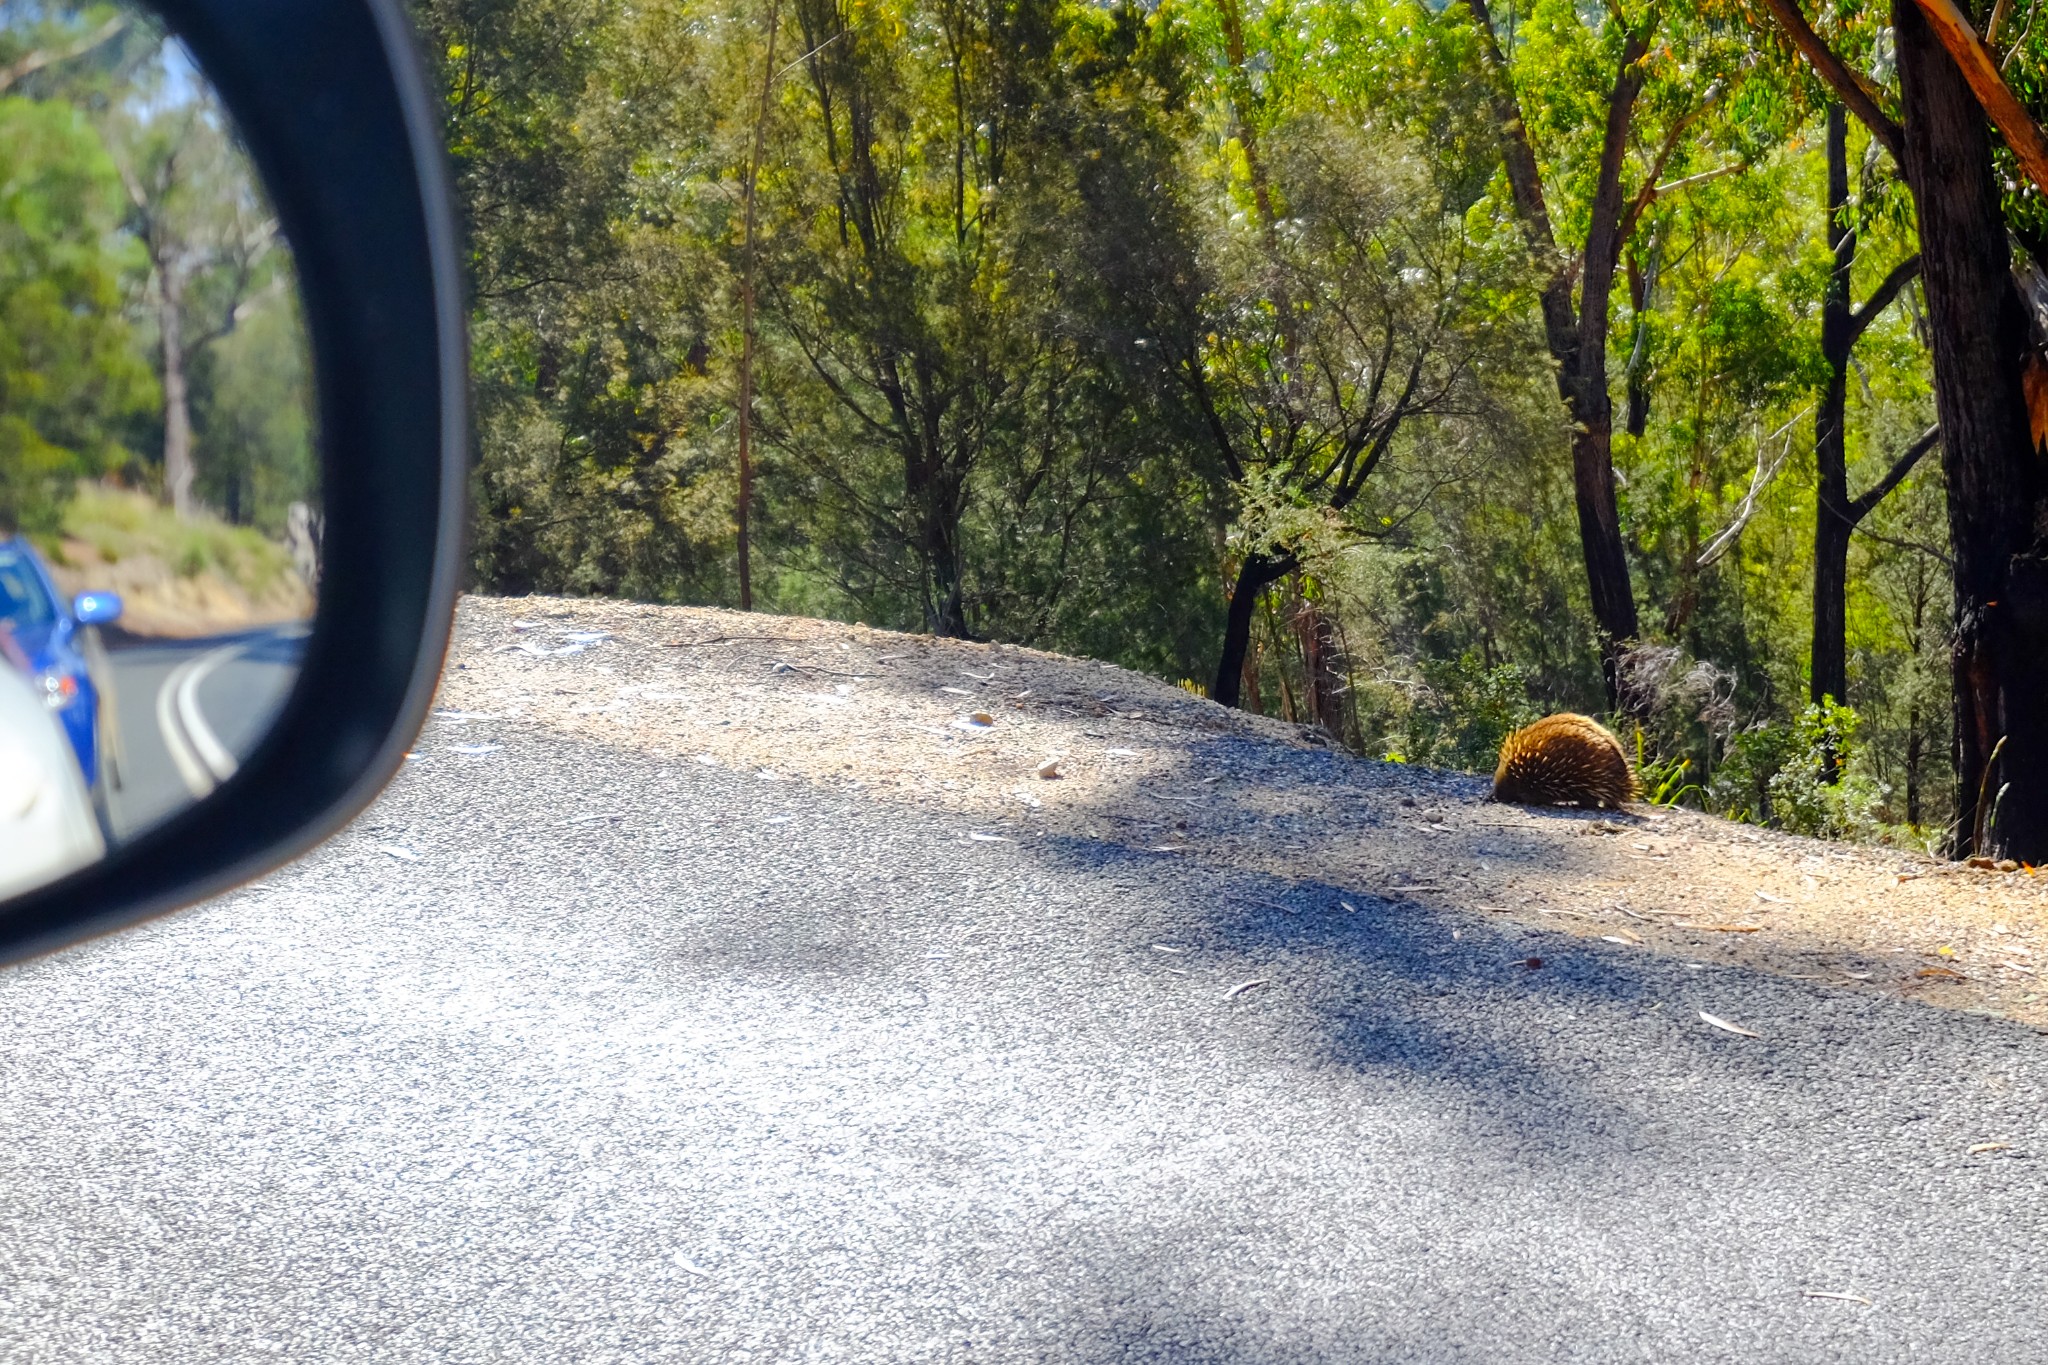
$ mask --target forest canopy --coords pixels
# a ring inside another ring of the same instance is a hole
[[[2022,124],[2048,104],[2048,28],[2025,0],[1961,12],[1944,0],[1674,4],[1377,0],[678,0],[420,0],[468,230],[478,404],[474,581],[493,591],[591,593],[807,613],[1076,652],[1151,671],[1218,699],[1315,726],[1369,756],[1486,768],[1509,727],[1557,708],[1611,715],[1634,746],[1650,796],[1809,832],[2048,858],[2047,710],[2048,610],[2039,435],[2048,219]]]
[[[160,493],[182,520],[207,507],[232,523],[281,534],[291,504],[314,495],[310,380],[290,265],[278,228],[225,114],[179,44],[155,20],[128,6],[99,3],[75,6],[0,0],[0,527],[53,537],[80,480],[103,480]]]

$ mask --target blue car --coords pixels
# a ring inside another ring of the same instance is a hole
[[[80,628],[111,623],[119,617],[123,607],[117,594],[89,591],[64,604],[43,562],[27,542],[17,537],[0,539],[0,625],[8,633],[46,705],[61,721],[88,787],[100,800],[99,693],[80,648]]]

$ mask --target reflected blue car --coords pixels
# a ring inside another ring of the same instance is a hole
[[[109,624],[119,618],[123,606],[117,594],[87,591],[64,603],[39,555],[19,537],[0,539],[0,626],[5,626],[45,704],[61,723],[89,788],[100,793],[99,692],[79,646],[78,632],[84,627]]]

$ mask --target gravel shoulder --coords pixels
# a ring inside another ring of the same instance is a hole
[[[1905,852],[1800,839],[1684,811],[1639,806],[1617,815],[1492,805],[1482,777],[1354,758],[1299,727],[1224,709],[1159,681],[1114,666],[1007,646],[946,641],[824,621],[578,599],[470,597],[462,603],[437,713],[415,753],[416,766],[476,762],[530,726],[608,746],[970,818],[980,840],[1084,839],[1114,844],[1138,855],[1266,878],[1260,905],[1306,915],[1351,915],[1364,895],[1429,911],[1474,909],[1647,953],[1754,968],[1844,991],[1872,992],[2048,1026],[2048,878],[1964,867]]]

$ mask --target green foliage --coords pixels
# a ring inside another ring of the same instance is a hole
[[[1693,764],[1692,758],[1681,755],[1651,760],[1642,750],[1639,736],[1636,769],[1643,800],[1652,805],[1665,807],[1689,804],[1699,805],[1706,794],[1699,784],[1690,780]]]
[[[1403,741],[1399,750],[1410,760],[1463,769],[1492,771],[1508,733],[1538,718],[1542,712],[1529,699],[1527,670],[1513,664],[1486,665],[1468,656],[1429,668],[1425,686],[1418,691],[1413,707],[1403,719]]]
[[[117,170],[84,114],[62,102],[0,97],[0,521],[38,532],[54,529],[65,498],[78,479],[117,467],[129,456],[123,439],[155,400],[155,386],[123,315],[124,295],[140,262],[137,251],[114,235],[125,205]]]
[[[1806,706],[1790,724],[1760,724],[1735,735],[1712,787],[1712,803],[1729,815],[1802,834],[1836,838],[1872,838],[1879,833],[1878,806],[1886,793],[1862,762],[1855,740],[1861,720],[1853,709],[1831,702]]]
[[[178,577],[193,578],[210,571],[240,586],[253,597],[262,597],[297,574],[289,554],[279,543],[254,528],[233,525],[210,514],[180,519],[148,494],[87,483],[81,483],[63,509],[61,525],[49,534],[36,537],[45,552],[62,561],[64,539],[84,542],[104,564],[150,558],[168,567]]]
[[[734,604],[741,301],[754,283],[752,581],[760,606],[1072,649],[1178,679],[1213,679],[1232,585],[1255,556],[1281,566],[1251,599],[1246,704],[1327,727],[1366,751],[1487,770],[1507,729],[1547,711],[1605,706],[1576,514],[1569,433],[1544,338],[1540,291],[1555,262],[1513,208],[1481,37],[1466,8],[1407,0],[969,5],[960,0],[695,0],[654,8],[601,0],[419,0],[470,230],[479,439],[473,569],[481,586]],[[1558,243],[1584,242],[1619,55],[1646,34],[1620,189],[1642,201],[1623,241],[1606,335],[1622,531],[1645,630],[1626,672],[1646,794],[1838,836],[1941,826],[1954,797],[1946,770],[1944,488],[1930,461],[1880,504],[1851,546],[1849,697],[1861,728],[1821,740],[1805,717],[1821,304],[1833,257],[1823,218],[1822,87],[1743,6],[1538,3],[1494,16],[1538,157]],[[1848,398],[1850,489],[1868,489],[1932,415],[1912,287],[1858,341]],[[1857,298],[1918,245],[1897,169],[1858,132],[1850,143]],[[1845,3],[1815,21],[1892,98],[1880,8]],[[1813,744],[1842,744],[1844,781],[1820,782]]]
[[[205,352],[195,369],[193,415],[201,456],[197,485],[201,498],[230,523],[254,527],[271,537],[282,537],[290,503],[310,499],[317,485],[312,436],[313,396],[303,328],[291,295],[284,292]]]

